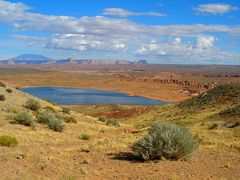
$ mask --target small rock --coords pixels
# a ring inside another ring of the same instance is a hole
[[[88,164],[90,163],[86,160],[85,160],[81,163],[84,164]]]
[[[19,159],[23,159],[24,157],[20,155],[19,155],[15,158]]]

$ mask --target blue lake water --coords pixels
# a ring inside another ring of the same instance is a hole
[[[121,104],[142,105],[150,105],[165,104],[168,102],[165,102],[148,98],[137,96],[130,96],[127,94],[114,91],[99,90],[90,88],[74,88],[54,87],[32,87],[28,88],[22,88],[21,90],[37,97],[44,99],[48,99],[58,104]]]

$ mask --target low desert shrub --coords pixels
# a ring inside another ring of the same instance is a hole
[[[34,99],[28,99],[25,105],[26,108],[31,110],[34,111],[38,111],[41,107],[40,103],[36,100]]]
[[[0,82],[0,87],[2,87],[6,88],[6,84],[2,82]]]
[[[193,137],[189,130],[185,127],[170,123],[157,123],[153,124],[148,133],[141,139],[135,143],[132,147],[133,153],[144,160],[151,160],[164,158],[168,159],[172,159],[176,160],[181,158],[185,158],[189,157],[194,150],[199,146],[199,141],[197,137]]]
[[[58,117],[52,116],[54,117],[50,118],[48,123],[47,124],[50,129],[54,131],[61,132],[65,129],[65,125],[62,119],[56,118]]]
[[[91,139],[91,135],[87,134],[81,134],[80,138],[83,140],[90,140]]]
[[[32,114],[29,113],[24,111],[21,111],[17,113],[16,114],[13,118],[13,123],[20,124],[27,126],[34,126],[34,123]]]
[[[74,117],[70,116],[64,116],[63,119],[65,123],[77,123],[77,121]]]
[[[47,124],[49,123],[50,119],[54,117],[54,115],[49,113],[45,111],[40,111],[42,112],[38,112],[36,115],[36,118],[38,123]]]
[[[67,107],[62,107],[62,112],[65,113],[69,114],[71,110],[71,108]]]
[[[0,94],[0,101],[5,101],[6,99],[4,95]]]
[[[120,122],[118,120],[112,119],[107,119],[106,124],[107,125],[120,126]]]
[[[18,145],[18,142],[16,138],[11,136],[2,135],[1,137],[0,135],[0,146],[3,146],[14,147]]]
[[[5,90],[9,93],[12,93],[14,91],[12,89],[8,88]]]
[[[64,130],[65,126],[64,122],[61,118],[60,116],[50,113],[46,111],[41,111],[43,112],[38,112],[36,115],[37,122],[40,123],[48,125],[48,127],[52,130],[56,131],[61,132]]]
[[[107,120],[107,119],[103,117],[99,117],[98,120],[102,122],[106,122]]]

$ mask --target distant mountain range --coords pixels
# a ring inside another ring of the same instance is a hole
[[[25,54],[5,60],[0,61],[0,64],[114,64],[147,64],[149,63],[145,60],[132,61],[122,60],[116,60],[112,59],[112,60],[107,59],[105,60],[87,59],[74,59],[70,58],[66,59],[55,59],[47,57],[41,55],[33,54]]]

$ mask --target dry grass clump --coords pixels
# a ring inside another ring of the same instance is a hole
[[[102,122],[106,123],[106,125],[120,126],[120,124],[119,120],[112,119],[108,119],[103,117],[99,117],[98,120]]]
[[[26,101],[25,108],[29,109],[33,111],[37,111],[41,109],[41,105],[40,104],[37,100],[33,99],[29,99]]]
[[[46,111],[54,113],[58,111],[57,110],[51,106],[45,106],[43,109],[47,110]]]
[[[91,139],[91,135],[87,134],[81,134],[80,138],[83,140],[90,140]]]
[[[69,114],[71,112],[71,108],[67,107],[62,107],[62,112],[65,113]]]
[[[103,117],[99,117],[98,120],[102,122],[106,122],[107,120],[107,119]]]
[[[107,125],[120,126],[120,122],[118,120],[112,119],[107,119],[106,124]]]
[[[0,146],[3,146],[14,147],[18,145],[18,142],[16,138],[11,136],[2,135],[1,137],[0,135]]]
[[[65,123],[77,123],[77,121],[74,117],[70,116],[64,116],[62,117]]]
[[[141,139],[135,143],[132,147],[132,149],[135,155],[143,159],[144,160],[151,160],[164,158],[168,159],[172,159],[176,160],[182,158],[186,158],[190,156],[194,150],[196,150],[199,145],[199,141],[198,138],[194,137],[187,128],[170,123],[157,123],[153,124],[148,133]]]

